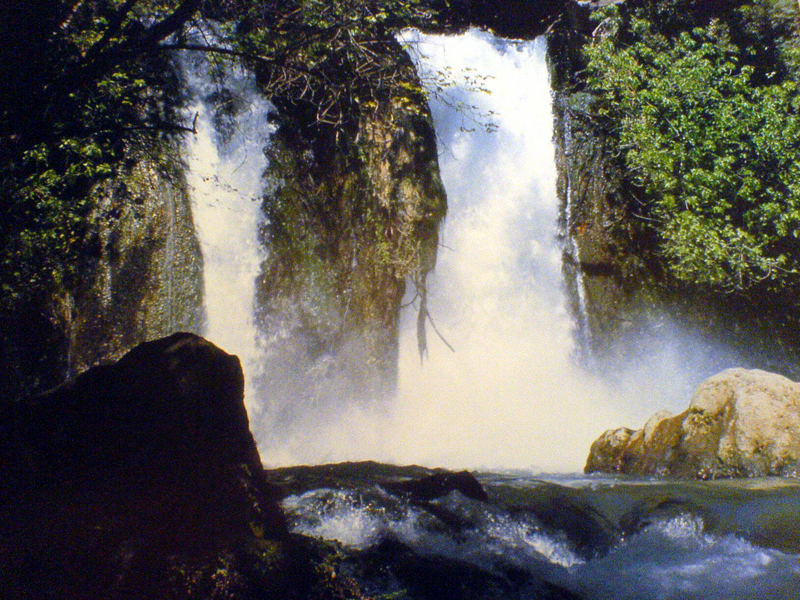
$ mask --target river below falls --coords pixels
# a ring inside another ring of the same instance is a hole
[[[267,474],[285,490],[283,504],[294,531],[338,546],[338,572],[355,579],[370,598],[433,599],[487,598],[616,600],[627,599],[733,600],[796,599],[800,594],[800,481],[776,478],[732,481],[694,482],[569,475],[534,475],[522,473],[482,473],[477,476],[489,500],[469,499],[456,490],[432,500],[394,491],[390,482],[424,476],[431,472],[419,467],[393,467],[372,463],[348,463],[337,465],[276,470]]]

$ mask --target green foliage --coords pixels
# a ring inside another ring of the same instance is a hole
[[[435,13],[421,0],[344,0],[336,3],[319,0],[202,2],[198,0],[60,0],[53,3],[32,2],[24,11],[10,11],[0,26],[25,29],[27,44],[10,43],[0,48],[0,76],[20,95],[0,98],[0,150],[6,159],[0,167],[0,189],[3,211],[0,221],[0,302],[11,304],[70,284],[80,271],[79,258],[88,253],[91,208],[90,190],[103,179],[125,173],[125,166],[140,153],[158,153],[166,137],[188,128],[178,119],[181,97],[172,58],[179,51],[205,51],[220,72],[242,61],[255,70],[261,87],[283,113],[294,119],[321,169],[334,149],[350,161],[346,168],[362,169],[364,158],[354,140],[364,123],[389,106],[412,118],[427,118],[424,92],[393,34],[403,26],[435,23]],[[320,210],[334,213],[342,208],[334,203]]]
[[[787,29],[782,13],[774,13],[774,2],[759,2],[744,6],[726,24],[714,18],[702,27],[664,32],[663,25],[645,18],[646,10],[623,12],[616,6],[602,14],[602,35],[586,48],[590,90],[597,96],[593,111],[615,139],[629,179],[643,193],[637,210],[657,232],[665,268],[677,280],[715,289],[741,292],[757,290],[777,291],[798,286],[800,255],[800,94],[796,41],[775,33]]]
[[[184,24],[184,16],[155,33],[152,29],[171,17],[183,2],[91,0],[82,2],[33,3],[6,15],[5,27],[26,30],[29,34],[14,37],[0,49],[0,61],[5,87],[0,103],[0,153],[5,158],[0,166],[0,303],[5,308],[50,292],[56,287],[68,286],[77,276],[92,207],[90,191],[94,185],[118,172],[122,158],[131,158],[138,152],[158,153],[159,142],[171,129],[175,120],[175,76],[166,56],[150,54],[163,37]]]

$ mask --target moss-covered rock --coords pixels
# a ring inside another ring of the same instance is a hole
[[[86,226],[84,245],[78,265],[70,265],[79,275],[75,281],[62,280],[59,285],[52,285],[37,297],[15,305],[0,314],[0,357],[4,366],[0,381],[0,392],[5,397],[19,397],[55,386],[70,376],[102,360],[112,360],[142,341],[163,336],[178,330],[199,331],[202,325],[202,259],[193,224],[188,192],[176,143],[166,142],[150,156],[138,155],[119,167],[116,175],[92,188],[89,200],[93,208]]]
[[[280,339],[280,355],[272,356],[265,371],[278,374],[264,395],[286,410],[303,410],[325,398],[378,398],[393,388],[396,373],[399,310],[408,280],[421,288],[435,261],[438,240],[437,229],[446,209],[445,193],[439,177],[434,133],[425,98],[420,92],[411,62],[396,43],[393,49],[402,56],[382,58],[402,62],[399,72],[407,86],[397,86],[397,95],[376,98],[358,107],[355,132],[343,138],[337,130],[319,126],[309,127],[300,110],[283,104],[278,127],[267,150],[269,187],[263,206],[268,221],[262,234],[268,253],[259,283],[257,310],[259,326],[266,337]]]
[[[203,319],[202,258],[194,227],[188,190],[176,148],[157,161],[144,157],[113,180],[94,190],[95,208],[92,215],[93,229],[86,260],[87,276],[74,294],[74,316],[71,325],[71,370],[84,370],[99,360],[119,357],[124,351],[145,340],[162,337],[176,331],[201,331]]]

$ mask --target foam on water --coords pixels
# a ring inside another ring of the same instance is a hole
[[[376,487],[368,491],[334,490],[324,488],[285,498],[283,505],[290,516],[295,532],[339,542],[350,548],[361,550],[375,546],[388,537],[393,536],[415,544],[418,540],[424,525],[419,522],[423,515],[409,506],[401,504],[397,499]]]
[[[468,500],[456,492],[432,502],[433,513],[374,487],[367,490],[315,490],[285,499],[284,504],[296,532],[337,541],[354,550],[369,551],[385,540],[397,540],[421,556],[446,558],[473,565],[483,571],[500,574],[521,570],[575,592],[588,600],[794,600],[800,587],[800,556],[759,546],[737,535],[709,533],[701,516],[687,512],[655,520],[635,534],[620,538],[607,550],[599,549],[587,559],[576,554],[564,532],[544,529],[531,513],[510,513],[496,505]],[[448,525],[435,516],[436,510],[442,510],[462,525]],[[760,506],[768,511],[769,501]],[[598,493],[608,495],[609,488]]]
[[[571,549],[565,538],[544,533],[535,520],[513,517],[481,506],[479,510],[472,502],[455,493],[435,503],[447,509],[450,514],[459,515],[467,522],[473,521],[472,526],[459,532],[448,531],[437,518],[376,488],[366,493],[362,491],[319,489],[286,498],[282,504],[290,516],[294,530],[298,533],[340,542],[349,548],[363,550],[374,547],[387,538],[398,540],[423,555],[440,556],[469,562],[481,568],[492,569],[495,562],[499,560],[523,568],[544,563],[567,567],[583,562]]]
[[[787,600],[795,598],[800,585],[800,560],[797,556],[758,547],[734,535],[713,535],[705,532],[702,518],[688,514],[683,514],[672,518],[658,521],[614,547],[607,555],[571,568],[564,579],[575,590],[591,598],[688,600]]]

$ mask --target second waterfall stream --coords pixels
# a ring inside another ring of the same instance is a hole
[[[428,310],[441,333],[453,347],[453,353],[431,333],[429,359],[421,364],[414,351],[412,314],[408,314],[402,331],[397,418],[398,435],[403,439],[400,461],[453,467],[528,468],[551,471],[580,469],[589,445],[602,429],[621,421],[599,384],[582,374],[574,363],[573,321],[567,309],[562,272],[562,250],[557,229],[559,209],[553,139],[553,113],[544,37],[531,42],[502,41],[485,32],[471,31],[459,36],[445,37],[408,34],[405,40],[425,83],[441,72],[451,73],[457,84],[430,98],[440,151],[440,166],[449,204],[436,271],[429,278]],[[467,77],[473,85],[459,85],[459,75]]]

